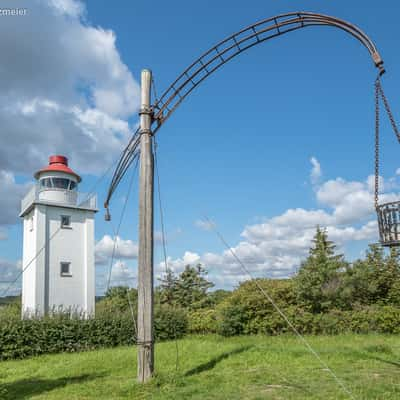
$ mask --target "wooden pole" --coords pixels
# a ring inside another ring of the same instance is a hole
[[[140,167],[139,190],[139,243],[138,266],[138,320],[137,324],[138,356],[138,381],[143,384],[152,377],[154,369],[153,315],[153,225],[154,165],[152,145],[151,118],[152,118],[151,107],[151,88],[152,74],[150,70],[143,70],[141,74],[141,98],[140,123],[141,132],[140,143]]]

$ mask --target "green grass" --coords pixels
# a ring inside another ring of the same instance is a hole
[[[334,400],[351,398],[343,392],[327,370],[323,368],[296,338],[291,336],[269,337],[238,337],[229,339],[213,336],[187,338],[179,341],[179,368],[175,369],[176,354],[174,342],[159,343],[156,347],[156,376],[149,384],[140,385],[135,382],[136,368],[136,348],[125,347],[75,354],[48,355],[20,361],[9,361],[0,363],[0,399],[10,400],[35,399],[101,400],[126,399],[196,399],[200,400],[215,399],[308,399]],[[370,399],[389,400],[400,399],[400,338],[395,336],[371,335],[366,336],[346,335],[327,337],[308,337],[309,341],[325,361],[335,372],[356,399]]]

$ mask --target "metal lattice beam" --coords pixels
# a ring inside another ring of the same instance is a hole
[[[357,27],[345,21],[336,18],[318,14],[300,12],[285,14],[263,20],[240,31],[218,43],[200,57],[186,69],[179,76],[168,88],[154,105],[154,121],[156,125],[152,133],[157,132],[160,127],[171,115],[183,100],[203,81],[219,68],[236,56],[248,49],[267,40],[301,28],[313,26],[333,26],[348,32],[362,43],[369,51],[376,66],[383,72],[383,62],[373,42]]]
[[[183,101],[197,86],[223,65],[235,57],[253,46],[289,32],[312,26],[331,26],[347,32],[363,44],[369,52],[375,65],[379,69],[380,74],[384,74],[383,61],[374,44],[364,32],[356,26],[338,18],[325,15],[307,12],[294,12],[279,15],[253,24],[226,38],[208,50],[181,73],[156,102],[153,106],[152,133],[155,134]],[[139,130],[137,130],[128,145],[123,152],[113,176],[105,203],[106,208],[113,193],[129,166],[138,154]]]

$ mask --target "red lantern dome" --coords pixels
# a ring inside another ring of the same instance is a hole
[[[44,172],[61,172],[72,175],[77,178],[78,182],[82,181],[81,180],[81,177],[70,168],[68,166],[68,158],[62,155],[54,155],[49,157],[49,165],[36,172],[34,175],[35,178],[38,179],[40,174]]]

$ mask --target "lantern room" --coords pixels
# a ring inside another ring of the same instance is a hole
[[[58,202],[70,205],[76,205],[77,201],[77,188],[78,184],[81,180],[80,176],[68,167],[68,161],[67,157],[59,155],[54,155],[49,157],[49,165],[43,168],[34,174],[34,176],[38,181],[38,194],[39,200],[54,202]]]

